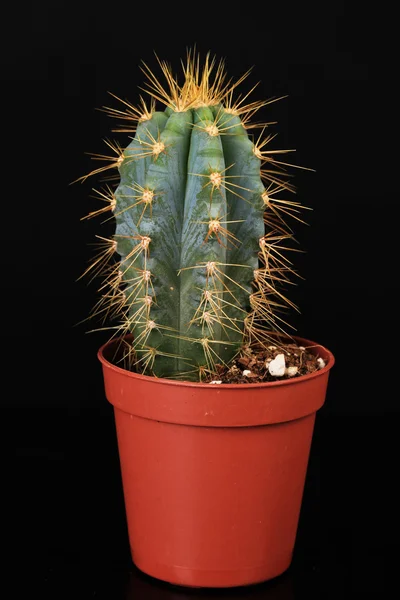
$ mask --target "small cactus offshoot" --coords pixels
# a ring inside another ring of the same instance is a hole
[[[106,140],[107,154],[91,155],[100,166],[78,180],[84,181],[91,175],[101,175],[106,184],[95,191],[102,206],[84,218],[110,215],[116,226],[112,239],[99,236],[99,250],[84,274],[93,279],[102,273],[100,299],[92,312],[106,320],[116,319],[113,336],[134,335],[127,352],[131,368],[145,374],[180,379],[201,380],[215,371],[218,364],[226,365],[245,346],[271,343],[271,332],[284,332],[287,324],[279,314],[295,306],[281,291],[292,274],[297,275],[287,255],[294,234],[286,222],[288,216],[300,221],[301,204],[286,197],[295,191],[287,176],[287,167],[294,166],[279,158],[285,151],[271,148],[274,135],[268,133],[270,123],[252,123],[258,110],[274,100],[249,102],[248,95],[237,95],[237,89],[248,73],[234,83],[227,79],[223,61],[218,62],[207,55],[202,64],[197,53],[189,52],[180,79],[167,63],[159,60],[162,76],[161,81],[147,65],[143,65],[149,104],[141,96],[138,108],[123,100],[121,110],[108,107],[102,109],[119,121],[116,131],[134,134],[124,150],[117,142]]]

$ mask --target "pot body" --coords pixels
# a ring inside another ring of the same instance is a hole
[[[172,381],[134,374],[111,364],[111,352],[117,341],[105,345],[100,350],[107,399],[113,404],[114,409],[129,536],[133,563],[146,574],[174,584],[197,587],[230,587],[252,584],[276,577],[289,567],[294,547],[316,412],[324,404],[329,373],[335,359],[328,350],[307,340],[296,338],[303,346],[314,345],[316,352],[328,362],[325,368],[306,376],[289,380],[260,384],[230,384],[214,385]]]

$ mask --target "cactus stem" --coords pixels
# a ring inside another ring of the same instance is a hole
[[[134,132],[132,141],[125,150],[112,141],[104,140],[110,152],[90,155],[100,166],[77,180],[83,182],[91,175],[99,174],[103,181],[119,179],[110,175],[114,168],[121,177],[116,190],[112,184],[94,191],[100,202],[83,220],[108,213],[102,220],[116,219],[116,230],[111,239],[101,238],[101,250],[83,274],[93,278],[102,272],[107,276],[99,290],[101,297],[95,308],[100,316],[118,316],[120,324],[113,330],[134,335],[127,357],[134,360],[129,366],[161,376],[181,377],[188,368],[202,380],[207,373],[215,373],[217,364],[229,360],[244,344],[256,341],[263,343],[272,329],[284,331],[281,326],[289,324],[276,315],[297,307],[281,293],[281,287],[295,271],[286,251],[298,251],[292,229],[284,222],[289,216],[304,224],[301,203],[284,200],[285,192],[296,193],[286,167],[294,166],[278,155],[295,150],[269,150],[276,135],[264,135],[270,123],[252,123],[252,118],[260,108],[278,100],[252,101],[251,96],[257,84],[247,93],[236,95],[237,86],[248,76],[250,70],[234,83],[226,77],[224,64],[207,55],[205,62],[194,51],[188,50],[186,63],[182,61],[183,79],[177,78],[168,63],[157,58],[161,71],[161,79],[142,62],[150,101],[147,105],[141,96],[137,107],[110,93],[120,103],[115,109],[104,105],[101,110],[117,120],[117,131]],[[156,99],[168,107],[163,112],[156,110]]]

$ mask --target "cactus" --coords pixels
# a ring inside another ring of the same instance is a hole
[[[105,272],[100,299],[94,310],[106,320],[111,316],[119,318],[113,335],[134,334],[129,350],[131,367],[144,374],[190,380],[201,380],[219,364],[226,364],[246,345],[267,343],[271,331],[284,331],[285,322],[277,313],[295,305],[282,293],[282,287],[295,272],[285,252],[294,249],[286,244],[294,235],[283,219],[289,215],[299,220],[300,203],[280,198],[281,193],[295,192],[292,184],[287,181],[286,164],[275,157],[281,151],[269,149],[273,135],[264,136],[268,124],[252,124],[251,117],[268,101],[248,102],[247,96],[235,98],[236,88],[248,74],[235,83],[227,82],[224,65],[207,55],[201,69],[199,56],[189,52],[183,68],[183,84],[175,77],[168,63],[158,61],[167,84],[161,83],[147,65],[142,66],[151,100],[148,106],[142,98],[139,109],[124,101],[124,110],[102,107],[110,116],[119,117],[126,124],[118,131],[135,131],[134,138],[124,150],[116,143],[105,140],[114,156],[96,155],[92,157],[107,163],[79,179],[83,182],[91,174],[107,174],[110,169],[118,168],[117,187],[112,184],[96,192],[104,206],[87,217],[112,211],[116,226],[112,239],[100,238],[101,251],[84,273],[94,276]],[[255,127],[261,127],[261,136],[254,136]],[[163,110],[156,110],[156,101],[163,105]]]

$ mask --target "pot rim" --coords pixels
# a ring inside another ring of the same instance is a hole
[[[102,365],[124,376],[135,379],[168,385],[193,388],[205,388],[211,390],[209,388],[237,390],[261,388],[268,388],[298,384],[303,381],[307,381],[321,376],[327,373],[335,364],[335,358],[332,352],[324,346],[305,338],[295,335],[287,338],[293,339],[302,346],[309,347],[313,347],[322,351],[324,360],[327,360],[327,364],[323,368],[308,374],[283,380],[252,383],[233,383],[229,384],[225,383],[214,385],[207,383],[169,379],[161,377],[151,376],[133,372],[118,366],[109,361],[103,353],[113,345],[123,340],[133,338],[132,334],[131,334],[109,340],[100,347],[97,353],[97,356]]]

